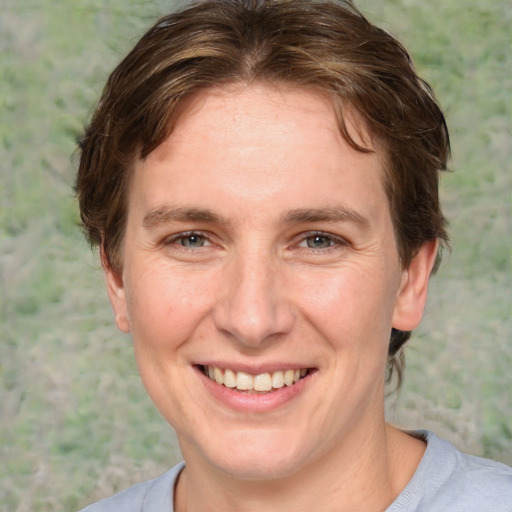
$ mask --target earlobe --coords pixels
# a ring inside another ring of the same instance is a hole
[[[425,242],[418,251],[412,260],[408,268],[404,271],[400,288],[398,294],[393,316],[392,326],[396,329],[403,331],[411,331],[417,328],[421,321],[426,303],[427,297],[429,279],[436,260],[438,244],[436,240]]]
[[[113,268],[103,248],[101,248],[100,251],[101,263],[104,271],[109,299],[115,316],[116,327],[123,332],[128,333],[130,332],[130,325],[128,316],[125,289],[121,273]]]

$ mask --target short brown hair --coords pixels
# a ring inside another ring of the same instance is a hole
[[[149,30],[111,74],[90,124],[80,142],[81,156],[76,185],[83,225],[90,242],[101,245],[112,267],[119,271],[122,265],[120,254],[126,219],[126,192],[134,162],[145,157],[168,137],[179,113],[178,108],[184,98],[205,88],[233,83],[282,83],[316,89],[331,97],[338,119],[341,134],[356,150],[370,151],[354,142],[347,132],[344,118],[348,108],[355,110],[364,123],[364,130],[384,149],[387,191],[400,259],[405,269],[425,240],[448,240],[438,196],[439,171],[445,169],[449,152],[449,137],[444,117],[427,83],[417,76],[408,53],[400,43],[385,31],[373,25],[349,1],[279,0],[204,0],[162,18]],[[389,351],[388,378],[395,367],[400,378],[402,361],[401,348],[411,333],[392,330]]]

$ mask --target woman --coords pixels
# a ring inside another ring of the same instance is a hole
[[[132,335],[139,372],[150,397],[176,432],[185,462],[154,481],[141,484],[86,509],[90,511],[320,510],[335,511],[512,510],[512,470],[500,464],[464,455],[429,432],[404,432],[385,422],[384,387],[393,372],[401,373],[401,348],[421,320],[438,245],[448,241],[438,197],[438,175],[445,167],[450,145],[444,118],[427,84],[416,75],[405,49],[388,34],[369,23],[351,4],[299,0],[263,1],[206,0],[162,19],[145,35],[112,74],[83,141],[77,188],[83,223],[91,242],[99,246],[117,326]]]

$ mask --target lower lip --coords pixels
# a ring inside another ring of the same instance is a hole
[[[219,384],[209,378],[196,366],[197,373],[208,391],[213,395],[216,400],[229,407],[238,411],[260,413],[275,410],[298,397],[304,390],[313,375],[309,374],[291,386],[286,386],[267,393],[250,393],[237,391]]]

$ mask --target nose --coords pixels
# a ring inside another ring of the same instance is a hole
[[[224,272],[220,293],[214,311],[214,322],[217,329],[225,335],[248,347],[260,347],[263,343],[280,335],[288,334],[293,328],[295,316],[292,306],[287,298],[288,294],[284,286],[283,272],[278,262],[273,262],[270,257],[256,257],[244,258],[239,256],[232,264],[227,266]]]

